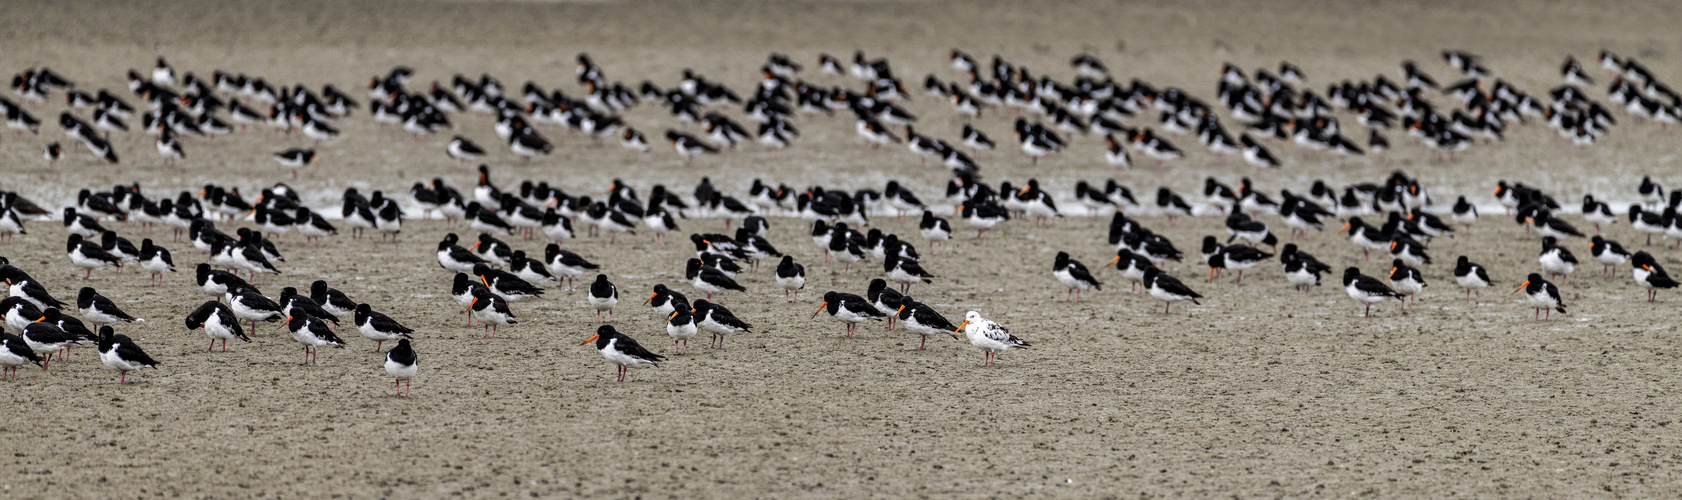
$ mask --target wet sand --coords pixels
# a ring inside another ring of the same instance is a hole
[[[1675,490],[1682,447],[1672,414],[1678,406],[1672,292],[1650,306],[1622,268],[1608,279],[1586,264],[1562,286],[1570,314],[1538,323],[1510,292],[1535,265],[1536,237],[1488,213],[1471,234],[1432,243],[1427,288],[1414,310],[1383,303],[1366,319],[1335,283],[1294,295],[1274,262],[1210,284],[1194,248],[1203,235],[1224,235],[1218,218],[1192,218],[1174,226],[1148,212],[1138,217],[1192,255],[1171,270],[1207,298],[1169,313],[1104,268],[1105,288],[1072,305],[1048,271],[1058,250],[1096,267],[1110,259],[1102,218],[1068,216],[1044,228],[1013,220],[977,243],[969,231],[924,265],[941,279],[911,291],[954,320],[975,309],[1034,344],[987,369],[968,343],[937,336],[919,353],[915,336],[866,324],[852,340],[827,316],[810,317],[824,290],[860,292],[877,273],[825,264],[799,219],[774,217],[772,243],[808,266],[809,283],[798,304],[784,304],[768,270],[739,277],[751,291],[722,301],[756,328],[710,350],[702,339],[658,368],[637,367],[622,385],[594,349],[578,346],[597,326],[581,292],[561,291],[513,305],[520,322],[490,341],[465,323],[431,254],[447,229],[442,221],[410,221],[395,244],[340,235],[313,249],[292,233],[281,238],[284,274],[258,281],[268,295],[321,278],[415,329],[422,367],[411,399],[396,398],[372,344],[347,330],[348,348],[324,351],[313,367],[279,325],[262,325],[254,342],[211,353],[180,319],[203,301],[186,270],[203,255],[159,232],[114,223],[126,238],[164,241],[183,270],[150,290],[143,274],[96,272],[91,284],[148,323],[120,328],[163,364],[120,387],[87,347],[51,370],[23,369],[0,413],[0,462],[15,472],[0,487],[14,497],[461,496],[767,497],[1134,496],[1652,496]],[[955,46],[983,59],[994,53],[1065,80],[1068,58],[1084,49],[1102,58],[1116,76],[1183,88],[1209,101],[1220,62],[1272,67],[1285,58],[1307,70],[1310,86],[1395,72],[1400,59],[1414,58],[1441,81],[1455,76],[1436,54],[1453,47],[1481,54],[1498,75],[1537,96],[1557,83],[1557,64],[1569,53],[1588,64],[1601,47],[1639,57],[1666,81],[1676,81],[1679,43],[1661,3],[1464,8],[1450,3],[1027,4],[996,2],[665,3],[393,2],[252,4],[72,2],[18,5],[16,28],[0,34],[10,72],[45,63],[87,89],[123,89],[123,69],[145,69],[162,53],[181,71],[239,70],[281,83],[334,84],[361,98],[368,77],[401,63],[416,68],[415,84],[489,72],[515,89],[529,79],[574,93],[572,56],[587,50],[614,80],[672,85],[685,66],[744,91],[769,51],[788,53],[812,70],[816,54],[887,56],[911,87],[928,73],[956,80],[944,57]],[[744,193],[751,180],[874,189],[899,178],[926,200],[936,198],[949,173],[896,148],[861,147],[847,119],[802,119],[795,146],[775,153],[753,146],[686,165],[665,147],[643,155],[549,129],[558,150],[526,165],[499,147],[484,115],[455,114],[456,130],[420,140],[375,126],[363,111],[340,122],[345,136],[322,145],[320,162],[293,181],[267,154],[307,142],[262,130],[189,143],[182,165],[167,168],[138,131],[116,137],[123,165],[99,166],[49,122],[38,136],[0,136],[0,185],[48,204],[68,204],[75,189],[138,181],[154,198],[216,182],[249,192],[281,180],[301,189],[316,210],[333,211],[345,186],[402,194],[412,182],[438,177],[468,189],[474,175],[442,153],[454,132],[489,146],[494,180],[507,188],[528,177],[599,198],[615,176],[644,191],[657,182],[684,192],[705,175],[727,192]],[[1347,160],[1275,147],[1287,168],[1254,177],[1263,190],[1374,180],[1397,168],[1420,178],[1439,203],[1463,193],[1486,205],[1496,179],[1523,180],[1570,202],[1586,192],[1628,202],[1640,173],[1679,186],[1671,131],[1622,121],[1601,143],[1584,150],[1559,141],[1540,123],[1515,128],[1506,140],[1442,161],[1397,132],[1385,155]],[[1070,151],[1033,166],[1011,148],[976,155],[988,182],[1036,178],[1067,201],[1075,180],[1115,178],[1142,193],[1164,184],[1189,194],[1209,175],[1230,183],[1255,172],[1235,157],[1214,157],[1185,135],[1186,160],[1118,172],[1102,163],[1100,138],[1076,137]],[[643,233],[615,243],[582,237],[565,245],[600,264],[622,293],[616,326],[661,354],[673,354],[658,317],[638,303],[657,282],[678,286],[689,244],[658,247]],[[84,282],[62,253],[63,228],[37,221],[0,252],[68,300]],[[1333,266],[1385,272],[1388,259],[1365,262],[1332,228],[1297,243]],[[1465,303],[1449,274],[1461,253],[1489,267],[1496,284],[1478,306]],[[945,104],[919,96],[908,105],[926,133],[953,139],[961,123]],[[625,118],[652,138],[674,123],[663,109],[646,103]],[[918,243],[914,219],[877,215],[871,225]],[[56,171],[47,170],[38,153],[50,139],[74,146]],[[975,122],[996,139],[1007,139],[1012,116],[1001,112]],[[722,230],[721,219],[684,219],[684,233]],[[1607,232],[1634,250],[1642,238],[1622,223]],[[1678,251],[1653,246],[1661,263],[1676,269]],[[508,239],[516,248],[539,254],[545,242]],[[58,100],[31,111],[48,120],[64,107]],[[1587,260],[1582,240],[1566,245]]]

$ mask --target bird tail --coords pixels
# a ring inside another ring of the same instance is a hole
[[[1566,314],[1565,306],[1561,305],[1555,308],[1556,311],[1562,313],[1562,314]]]

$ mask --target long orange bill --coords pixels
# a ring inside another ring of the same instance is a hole
[[[1529,281],[1525,281],[1521,286],[1516,289],[1515,289],[1513,293],[1517,293],[1517,292],[1526,288],[1530,283]]]
[[[678,313],[678,311],[674,311],[668,318],[665,323],[670,323],[675,317]]]
[[[600,335],[601,334],[596,334],[591,337],[585,341],[577,345],[582,346],[588,344],[596,340]]]
[[[827,300],[820,305],[820,306],[814,313],[811,318],[815,318],[815,317],[818,313],[823,311],[827,306]]]

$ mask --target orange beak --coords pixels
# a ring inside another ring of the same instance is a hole
[[[1018,196],[1019,195],[1024,193],[1030,189],[1027,185],[1017,192]]]
[[[901,313],[902,313],[906,306],[902,305],[897,309],[895,314],[896,316]]]
[[[668,318],[665,323],[670,323],[675,317],[678,313],[678,311],[674,311]]]
[[[966,321],[959,325],[957,329],[954,330],[954,334],[955,333],[962,331],[967,325],[968,323],[967,319]]]
[[[659,294],[657,293],[653,293],[655,294],[651,294],[648,298],[647,297],[643,303],[645,305],[647,304],[654,298]]]
[[[470,303],[467,310],[471,310],[476,304],[479,299],[476,296]]]
[[[484,285],[488,288],[490,287],[485,277],[481,275],[481,280]]]
[[[596,340],[600,337],[600,334],[596,334],[591,337],[585,341],[579,344],[579,346],[582,346],[590,343]]]
[[[1336,232],[1340,234],[1347,230],[1351,227],[1351,223],[1346,223],[1346,224]]]
[[[483,242],[476,242],[472,247],[471,245],[470,250],[476,250],[477,248]]]
[[[954,210],[953,214],[955,215],[958,214],[963,210],[964,206],[965,205],[961,204]]]
[[[1526,288],[1530,283],[1527,279],[1519,288],[1515,289],[1513,293],[1517,293],[1517,292]]]
[[[827,300],[820,305],[820,306],[814,313],[811,318],[815,318],[815,317],[818,313],[823,311],[827,306]]]
[[[294,316],[288,316],[285,322],[288,323],[289,323],[292,321],[293,317]]]
[[[1112,265],[1119,261],[1121,257],[1118,255],[1115,257],[1104,266],[1107,266]]]

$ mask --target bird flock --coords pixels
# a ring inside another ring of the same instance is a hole
[[[366,108],[374,123],[400,129],[418,143],[461,125],[476,126],[465,114],[486,114],[509,155],[527,163],[562,144],[549,138],[557,130],[581,148],[614,139],[637,153],[652,150],[625,115],[643,103],[658,103],[676,122],[662,134],[685,163],[737,150],[796,147],[796,120],[823,127],[836,113],[851,121],[862,146],[902,146],[926,165],[931,159],[952,171],[943,195],[923,197],[892,179],[880,189],[752,181],[746,192],[732,193],[705,178],[686,194],[669,189],[658,179],[613,180],[605,192],[565,192],[564,182],[529,179],[499,188],[481,163],[471,190],[458,190],[441,177],[414,182],[403,199],[379,191],[344,190],[339,208],[323,214],[282,181],[256,191],[249,202],[238,186],[209,185],[154,200],[139,180],[109,188],[80,188],[74,204],[49,210],[19,192],[0,191],[0,242],[54,219],[63,225],[66,257],[83,274],[136,264],[163,287],[176,269],[170,251],[149,237],[138,245],[108,227],[119,222],[150,235],[155,225],[174,230],[171,245],[185,242],[206,255],[193,269],[193,284],[210,299],[183,319],[188,330],[201,330],[225,351],[227,339],[251,342],[259,322],[279,323],[315,362],[318,348],[345,346],[337,332],[342,316],[378,349],[395,340],[383,366],[405,397],[419,359],[410,341],[417,332],[317,279],[306,292],[283,286],[275,299],[257,286],[281,278],[286,261],[278,243],[288,231],[316,246],[345,227],[355,239],[368,229],[403,245],[400,235],[408,218],[443,219],[443,224],[477,233],[470,242],[451,232],[437,244],[436,265],[453,275],[447,286],[471,326],[480,326],[485,342],[505,328],[519,328],[513,304],[575,289],[576,277],[599,324],[591,343],[616,367],[619,382],[631,367],[667,360],[613,326],[620,291],[603,268],[563,246],[573,238],[651,237],[657,246],[684,225],[722,218],[725,233],[692,232],[681,283],[655,285],[644,303],[662,318],[676,355],[688,352],[688,339],[711,333],[711,348],[722,348],[728,336],[755,328],[717,300],[737,292],[749,318],[758,315],[752,292],[738,274],[775,261],[771,281],[796,303],[806,284],[805,265],[840,266],[842,275],[874,276],[861,294],[825,291],[812,317],[826,313],[852,338],[859,324],[884,321],[924,339],[938,334],[966,337],[994,365],[996,353],[1030,346],[994,320],[970,310],[957,325],[909,293],[913,285],[938,295],[940,276],[924,268],[956,234],[949,217],[972,229],[980,246],[987,232],[1016,218],[1056,226],[1064,211],[1055,192],[1033,178],[993,188],[972,155],[998,144],[983,131],[995,122],[1010,122],[1009,141],[1034,167],[1047,157],[1074,156],[1078,162],[1134,169],[1133,153],[1155,160],[1155,169],[1183,163],[1189,152],[1171,142],[1190,135],[1207,148],[1211,164],[1232,156],[1261,172],[1286,166],[1270,146],[1304,154],[1375,155],[1391,149],[1387,133],[1414,137],[1433,157],[1499,144],[1513,128],[1542,122],[1567,143],[1588,147],[1619,123],[1614,109],[1630,122],[1666,127],[1677,119],[1680,97],[1636,59],[1603,51],[1594,58],[1609,82],[1602,105],[1589,91],[1596,79],[1571,56],[1560,67],[1561,84],[1535,97],[1496,76],[1479,56],[1444,50],[1442,60],[1461,80],[1441,85],[1413,60],[1400,64],[1400,73],[1328,83],[1318,94],[1295,64],[1248,73],[1227,63],[1220,70],[1213,100],[1134,79],[1122,85],[1096,56],[1080,55],[1069,62],[1076,76],[1071,81],[1032,73],[995,55],[988,66],[955,49],[946,57],[955,80],[929,73],[922,92],[964,120],[954,143],[920,132],[907,106],[914,98],[888,61],[856,52],[849,64],[826,54],[815,59],[819,82],[787,55],[771,54],[750,92],[740,92],[685,68],[675,86],[614,82],[588,55],[579,54],[573,95],[529,81],[516,93],[491,75],[411,87],[415,71],[401,66],[368,80]],[[1392,299],[1414,303],[1423,292],[1434,239],[1469,235],[1478,208],[1463,195],[1434,199],[1421,180],[1399,170],[1382,179],[1340,186],[1321,181],[1272,196],[1242,177],[1236,188],[1208,176],[1200,192],[1178,193],[1165,185],[1136,197],[1131,185],[1083,180],[1072,184],[1079,213],[1110,216],[1105,241],[1116,255],[1103,266],[1165,304],[1206,298],[1170,272],[1185,256],[1172,240],[1140,222],[1160,216],[1172,227],[1181,216],[1224,216],[1225,236],[1205,235],[1199,253],[1212,281],[1229,270],[1236,282],[1276,257],[1286,284],[1308,294],[1332,268],[1293,242],[1321,234],[1329,222],[1368,260],[1375,251],[1392,258],[1388,272],[1370,276],[1348,266],[1341,276],[1345,293],[1364,310]],[[317,148],[338,146],[343,122],[365,107],[335,86],[273,85],[261,77],[215,70],[208,79],[187,73],[180,75],[161,56],[149,75],[129,70],[128,93],[143,103],[143,112],[112,91],[88,92],[49,68],[31,68],[13,76],[15,100],[0,98],[9,128],[39,135],[41,121],[31,113],[63,97],[58,126],[94,163],[120,164],[114,134],[127,134],[134,113],[166,166],[187,167],[187,143],[264,126],[312,146],[280,149],[271,155],[294,179],[317,158]],[[120,327],[141,323],[91,286],[76,293],[80,320],[67,315],[51,288],[2,258],[0,276],[10,288],[2,303],[9,332],[0,335],[0,364],[15,378],[17,367],[67,359],[71,345],[96,344],[104,365],[121,373],[158,366]],[[1656,258],[1644,250],[1632,253],[1601,233],[1625,218],[1649,245],[1654,234],[1682,245],[1682,194],[1645,177],[1634,188],[1640,202],[1619,208],[1585,194],[1580,211],[1582,223],[1595,226],[1588,252],[1607,271],[1628,264],[1635,282],[1655,301],[1657,290],[1677,288]],[[1560,291],[1579,262],[1562,242],[1585,237],[1551,195],[1520,182],[1495,185],[1494,198],[1540,245],[1536,268],[1512,293],[1521,293],[1538,317],[1566,310]],[[1059,251],[1050,276],[1077,302],[1102,289],[1102,280],[1069,253]],[[1468,301],[1496,283],[1495,273],[1461,254],[1451,270]],[[458,134],[443,144],[446,157],[463,164],[494,161],[492,151]],[[822,264],[777,250],[770,241],[808,233]],[[918,216],[916,236],[894,234],[870,227],[872,217]],[[811,230],[772,232],[772,218],[803,220]],[[57,141],[41,147],[51,169],[68,154]],[[1282,249],[1275,227],[1291,228]],[[927,243],[927,260],[912,239]]]

